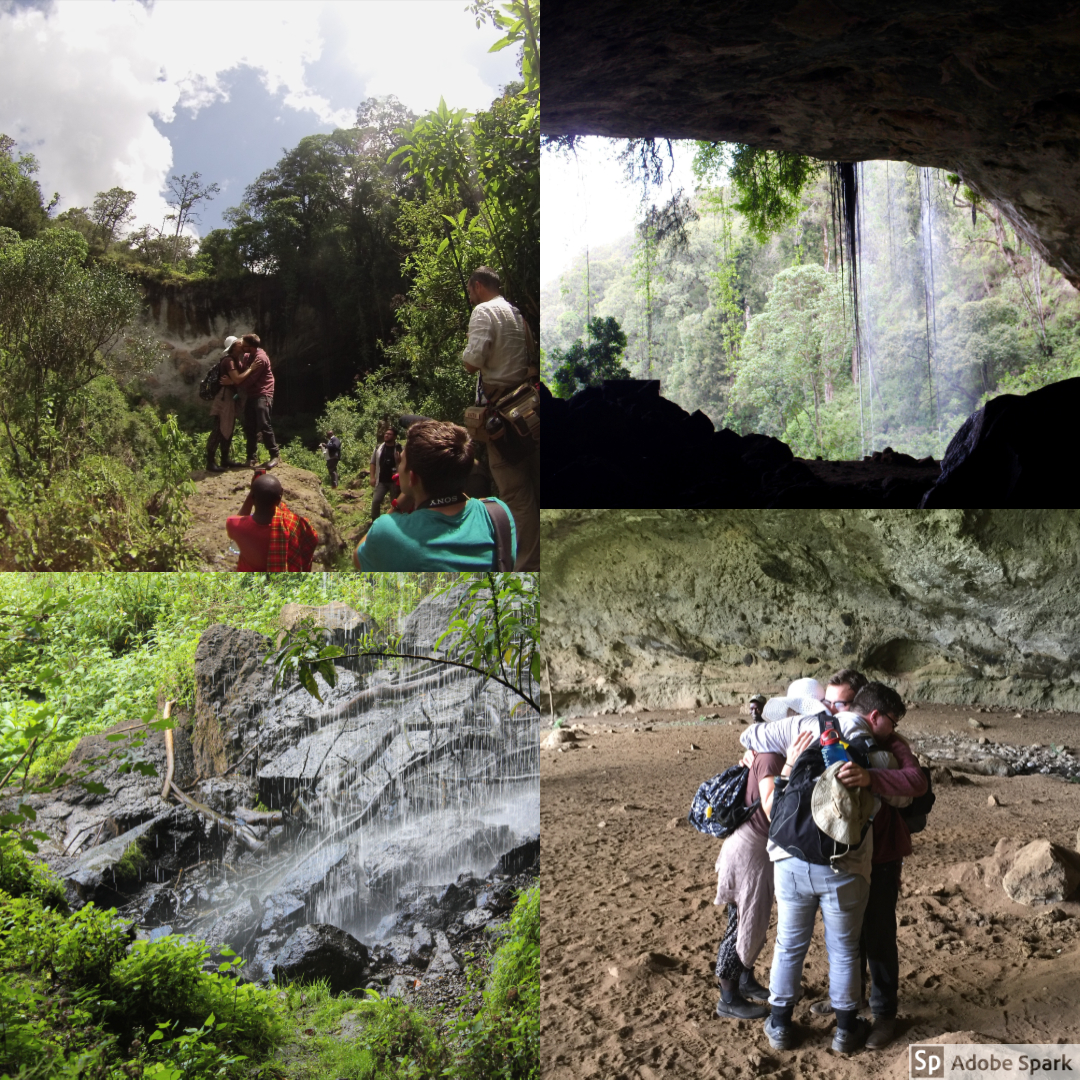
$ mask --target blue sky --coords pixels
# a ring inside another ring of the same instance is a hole
[[[21,4],[0,1],[0,129],[41,162],[37,178],[47,199],[59,190],[59,210],[90,203],[95,193],[117,185],[136,191],[138,221],[160,226],[166,208],[162,194],[169,174],[200,172],[204,183],[218,182],[222,193],[203,210],[198,230],[202,234],[222,224],[221,213],[241,200],[244,188],[304,136],[351,124],[358,104],[367,97],[393,94],[417,114],[436,107],[441,94],[450,106],[481,110],[516,73],[516,51],[487,52],[499,35],[490,25],[477,29],[464,0],[159,0],[57,0]]]

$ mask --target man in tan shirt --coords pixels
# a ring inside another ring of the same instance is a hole
[[[492,269],[481,266],[472,273],[467,286],[470,302],[474,305],[463,360],[465,370],[480,375],[477,391],[477,403],[481,404],[517,387],[528,379],[534,348],[532,334],[522,315],[502,296],[499,277]],[[512,465],[500,451],[497,442],[488,442],[489,463],[501,497],[510,508],[515,522],[518,541],[517,570],[539,570],[539,513],[540,457],[539,448]]]

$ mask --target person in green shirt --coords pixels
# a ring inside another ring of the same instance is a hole
[[[356,568],[365,571],[483,570],[499,569],[495,520],[505,516],[504,528],[509,538],[509,564],[512,568],[516,550],[516,536],[509,508],[499,500],[474,500],[464,494],[464,484],[472,467],[475,445],[464,428],[448,422],[421,420],[410,427],[399,462],[399,483],[402,493],[390,514],[382,514],[373,524],[352,555]],[[491,513],[484,502],[492,504]]]

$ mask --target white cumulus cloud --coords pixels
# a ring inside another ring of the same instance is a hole
[[[483,108],[497,89],[480,73],[480,60],[495,34],[477,32],[462,0],[431,2],[272,0],[254,3],[225,0],[160,0],[147,6],[134,0],[57,0],[44,8],[0,5],[0,129],[41,162],[38,177],[46,197],[59,190],[62,209],[90,203],[95,193],[117,185],[136,191],[138,220],[159,224],[166,210],[162,189],[173,167],[173,147],[153,121],[172,122],[228,97],[229,74],[244,66],[257,71],[267,91],[291,109],[309,111],[320,125],[349,125],[360,99],[333,103],[328,89],[311,84],[310,71],[322,61],[361,79],[366,96],[393,93],[419,113],[433,107],[441,94],[453,107]],[[505,66],[512,68],[511,50],[504,50]]]

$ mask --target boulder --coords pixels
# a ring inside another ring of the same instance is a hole
[[[1080,886],[1080,854],[1041,838],[1029,844],[1018,852],[1003,880],[1005,891],[1014,901],[1027,905],[1055,903],[1068,899]]]
[[[424,978],[425,982],[434,981],[443,977],[455,975],[461,972],[462,966],[453,953],[446,935],[441,931],[437,931],[434,936],[435,940],[434,952],[428,964]]]
[[[313,923],[300,928],[287,940],[278,955],[273,968],[273,975],[277,981],[310,981],[327,978],[333,995],[365,986],[369,956],[367,946],[347,932],[329,924]]]
[[[921,508],[1006,506],[1013,507],[1074,507],[1080,490],[1075,474],[1056,467],[1071,458],[1074,451],[1071,424],[1080,403],[1080,377],[1051,384],[1024,396],[1005,394],[994,398],[967,419],[953,437],[943,458],[940,478],[919,503]]]
[[[475,899],[472,893],[454,883],[450,883],[438,891],[435,895],[435,902],[439,908],[451,912],[461,912],[466,911],[475,906]]]
[[[423,969],[427,966],[436,948],[435,939],[430,930],[424,928],[419,930],[411,940],[408,962],[418,968]]]
[[[540,836],[538,834],[515,847],[501,856],[492,872],[496,874],[515,875],[535,865],[539,859],[540,851]]]

